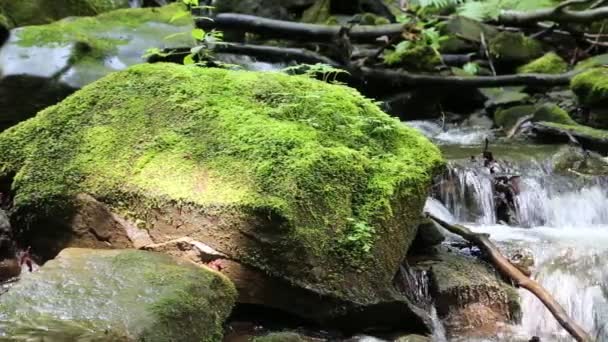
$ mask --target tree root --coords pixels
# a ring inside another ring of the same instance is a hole
[[[482,251],[486,253],[491,261],[501,274],[511,279],[517,287],[521,287],[526,289],[536,296],[552,314],[563,328],[568,331],[575,340],[581,342],[588,342],[593,340],[588,333],[568,316],[566,312],[556,300],[552,297],[550,293],[534,280],[526,276],[506,258],[502,255],[498,249],[490,240],[488,234],[478,234],[463,226],[459,225],[452,225],[428,213],[426,215],[450,232],[460,236],[470,242],[478,246]]]

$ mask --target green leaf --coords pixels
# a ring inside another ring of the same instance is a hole
[[[205,36],[205,31],[202,29],[196,28],[198,29],[193,29],[191,32],[192,37],[197,40],[201,41],[204,40]]]
[[[187,16],[190,15],[190,12],[186,11],[182,11],[178,12],[171,17],[169,21],[171,23],[179,19]]]

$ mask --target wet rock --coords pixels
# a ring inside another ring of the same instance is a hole
[[[484,106],[488,112],[492,112],[500,107],[507,107],[525,104],[529,102],[530,96],[523,92],[523,87],[503,87],[499,88],[481,88],[480,91],[486,99]]]
[[[419,133],[382,113],[378,107],[352,89],[279,73],[261,73],[189,67],[162,63],[133,66],[126,71],[112,74],[14,128],[0,134],[0,164],[5,170],[21,174],[15,183],[15,221],[32,218],[27,234],[34,236],[47,228],[48,216],[73,203],[75,194],[86,193],[124,214],[139,227],[148,231],[155,244],[188,236],[207,245],[238,262],[332,303],[350,303],[307,313],[306,304],[290,299],[291,310],[326,321],[343,319],[347,322],[370,320],[373,325],[408,324],[415,332],[428,330],[426,315],[397,293],[391,282],[413,239],[432,178],[444,163],[437,148]],[[378,315],[379,310],[390,311],[392,315]]]
[[[0,13],[4,13],[13,27],[21,26],[46,24],[64,18],[74,16],[92,16],[109,11],[129,7],[129,0],[55,0],[51,2],[44,0],[21,0],[17,1],[11,0],[0,0]]]
[[[230,312],[236,296],[236,291],[228,279],[216,272],[186,263],[178,263],[168,256],[150,252],[130,250],[94,250],[69,248],[61,252],[57,258],[48,262],[37,272],[25,277],[8,292],[0,297],[0,338],[40,339],[59,341],[77,340],[150,341],[221,341],[223,333],[222,324]]]
[[[18,260],[13,258],[9,259],[8,258],[0,261],[0,283],[4,282],[12,278],[19,276],[21,272],[21,267]],[[0,290],[0,295],[2,292],[0,288]]]
[[[293,332],[281,332],[277,333],[271,333],[266,335],[253,338],[251,342],[310,342],[314,340]]]
[[[93,18],[70,18],[50,24],[13,29],[9,39],[0,50],[0,131],[14,124],[30,117],[40,110],[61,100],[76,90],[112,72],[123,69],[130,65],[145,62],[143,56],[147,49],[154,47],[165,48],[180,46],[188,46],[192,42],[187,34],[172,39],[159,42],[159,38],[182,32],[189,32],[193,24],[189,15],[170,23],[171,17],[185,8],[179,3],[162,8],[126,9],[106,13]]]
[[[564,146],[552,157],[553,170],[558,173],[567,175],[578,174],[589,176],[593,176],[608,175],[608,161],[599,154],[589,151],[583,151],[581,148],[572,146]]]
[[[520,64],[527,63],[543,55],[542,45],[537,41],[531,38],[527,37],[522,33],[505,32],[507,31],[498,34],[494,37],[488,40],[488,47],[491,55],[499,62],[511,64]]]
[[[431,294],[434,299],[439,317],[443,320],[448,334],[453,336],[484,337],[495,336],[502,329],[503,325],[516,322],[520,316],[519,297],[515,289],[504,282],[492,267],[478,259],[453,252],[440,251],[427,261],[417,262],[416,267],[429,268],[431,283]]]
[[[543,142],[556,143],[565,143],[572,142],[573,137],[576,141],[576,145],[580,144],[584,149],[596,151],[602,153],[608,153],[608,131],[599,129],[592,128],[587,126],[576,124],[571,125],[547,122],[538,122],[533,124],[533,129],[537,139]]]
[[[601,107],[608,104],[608,69],[603,67],[599,68],[593,68],[577,75],[571,80],[571,89],[577,96],[580,103],[588,107]]]
[[[529,117],[529,121],[534,122],[550,122],[568,125],[576,125],[576,122],[570,117],[568,113],[555,104],[549,103],[543,103],[545,104],[515,106],[505,109],[497,110],[494,116],[495,123],[498,127],[502,127],[505,132],[508,132],[512,130],[516,124],[520,123],[520,120],[525,117]]]
[[[412,248],[414,251],[425,250],[431,247],[442,243],[445,239],[445,237],[437,225],[431,219],[427,219],[418,226],[418,231],[415,239],[412,244]]]
[[[471,42],[480,43],[482,34],[483,34],[485,39],[487,40],[497,35],[500,32],[494,27],[466,17],[458,16],[452,16],[446,23],[443,29],[446,36],[450,37],[441,43],[441,52],[446,53],[453,53],[470,52],[472,46]]]
[[[432,342],[432,340],[430,337],[421,335],[404,335],[406,336],[401,336],[396,339],[395,338],[395,342]]]

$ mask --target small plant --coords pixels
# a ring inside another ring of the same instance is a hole
[[[463,68],[464,72],[470,75],[477,75],[479,72],[479,66],[477,63],[469,62],[463,66]]]
[[[376,231],[375,228],[362,221],[359,221],[353,218],[348,218],[348,226],[339,242],[342,253],[349,258],[353,267],[360,267],[363,261],[369,256],[374,244]]]

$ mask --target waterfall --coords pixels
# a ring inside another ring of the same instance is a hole
[[[520,176],[519,192],[514,199],[516,226],[497,225],[491,175],[470,160],[452,160],[449,164],[449,169],[426,204],[425,210],[449,222],[462,222],[468,224],[474,231],[489,233],[501,248],[508,246],[518,246],[531,250],[535,259],[534,278],[550,292],[574,320],[580,324],[600,341],[608,341],[608,268],[604,265],[608,257],[608,185],[605,177],[588,178],[556,174],[548,164],[533,158],[514,160],[506,162],[506,172]],[[515,328],[515,334],[529,337],[540,336],[542,341],[572,341],[570,337],[538,299],[527,291],[520,289],[523,315],[521,324]]]

